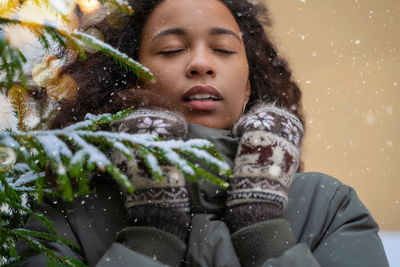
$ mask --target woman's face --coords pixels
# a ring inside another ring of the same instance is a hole
[[[155,9],[150,16],[143,30],[142,41],[139,52],[139,62],[150,69],[155,77],[155,81],[145,85],[146,89],[164,95],[169,99],[176,109],[183,113],[189,122],[200,124],[215,128],[229,129],[238,118],[249,98],[250,94],[249,71],[244,44],[239,27],[228,8],[220,0],[163,0]]]

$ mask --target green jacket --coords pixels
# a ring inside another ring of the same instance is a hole
[[[96,177],[92,179],[93,190],[91,194],[69,203],[48,199],[36,208],[54,222],[59,235],[79,244],[82,250],[78,252],[59,244],[52,243],[47,245],[59,254],[79,259],[91,266],[165,266],[161,262],[172,265],[191,266],[240,266],[237,254],[250,253],[255,259],[259,255],[271,255],[270,259],[260,264],[264,267],[269,266],[389,266],[378,232],[379,228],[369,212],[359,199],[354,190],[331,177],[318,173],[297,173],[289,191],[289,203],[284,215],[285,220],[273,220],[250,226],[238,236],[231,235],[226,225],[220,218],[223,210],[226,196],[225,192],[203,181],[195,184],[188,184],[193,212],[191,230],[188,244],[165,232],[147,227],[137,227],[133,229],[127,225],[124,204],[119,187],[110,179]],[[232,138],[229,131],[212,129],[197,125],[190,125],[190,138],[202,138],[211,140],[232,166],[239,139]],[[46,258],[33,252],[23,266],[46,266]],[[45,228],[31,217],[27,223],[26,228],[38,230]],[[24,249],[24,245],[19,243],[19,250]],[[234,247],[241,249],[237,253]]]

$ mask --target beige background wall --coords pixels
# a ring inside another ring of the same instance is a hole
[[[303,92],[303,103],[306,111],[307,131],[303,153],[306,171],[319,171],[333,176],[354,187],[360,197],[373,214],[383,230],[400,229],[400,63],[400,0],[266,0],[268,4],[274,24],[270,31],[279,51],[288,61]]]

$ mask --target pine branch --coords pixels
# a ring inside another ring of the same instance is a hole
[[[48,52],[52,49],[50,41],[47,39],[46,35],[39,31],[35,31],[33,30],[30,32],[33,32],[36,38],[39,42],[44,50],[47,52]]]
[[[196,162],[201,162],[204,166],[214,170],[219,175],[229,176],[230,171],[228,164],[223,161],[221,156],[213,147],[211,143],[205,140],[193,139],[187,141],[177,140],[162,141],[154,136],[101,131],[111,123],[129,114],[133,111],[126,110],[115,114],[87,115],[85,120],[61,130],[21,132],[0,132],[0,145],[4,145],[12,149],[17,155],[17,163],[8,173],[0,173],[0,207],[6,205],[8,212],[0,211],[0,240],[4,245],[0,250],[7,258],[0,258],[0,263],[5,263],[11,265],[21,260],[21,255],[17,255],[14,246],[17,240],[22,240],[31,248],[46,254],[50,262],[56,264],[65,264],[69,266],[81,266],[79,261],[58,257],[51,250],[44,246],[44,242],[58,242],[73,247],[70,243],[56,236],[54,226],[45,216],[33,212],[22,194],[28,194],[36,200],[40,200],[44,193],[59,192],[64,199],[71,200],[77,195],[89,192],[89,181],[88,174],[92,171],[106,172],[129,191],[133,190],[132,186],[126,175],[121,172],[107,156],[112,149],[114,153],[119,153],[127,159],[131,159],[135,156],[143,160],[156,180],[162,181],[163,173],[160,164],[167,164],[176,166],[190,182],[196,182],[200,179],[204,179],[223,188],[227,188],[228,184],[223,180],[199,166]],[[19,229],[28,216],[34,217],[45,225],[49,231],[45,233]],[[46,184],[45,169],[49,164],[54,169],[58,184],[57,188]],[[187,155],[189,160],[181,157]],[[77,184],[78,188],[72,185]]]
[[[118,65],[126,71],[134,74],[139,78],[147,80],[153,79],[153,76],[150,71],[139,63],[120,51],[90,35],[80,32],[71,32],[59,29],[51,25],[44,25],[33,22],[26,22],[15,19],[0,18],[0,25],[18,25],[32,32],[37,38],[42,45],[44,49],[51,49],[51,45],[46,36],[47,35],[60,46],[66,47],[67,42],[71,44],[71,46],[79,55],[82,60],[86,59],[86,54],[84,48],[86,46],[100,51],[105,55],[114,59]],[[6,73],[9,73],[8,69]]]
[[[78,246],[63,238],[50,234],[43,232],[34,231],[23,229],[9,229],[0,227],[0,235],[10,237],[16,240],[20,240],[25,242],[29,248],[33,249],[46,255],[47,257],[48,263],[54,262],[57,264],[52,266],[60,266],[61,263],[65,266],[87,266],[80,262],[67,257],[58,256],[54,251],[47,247],[42,243],[44,241],[55,242],[70,246],[76,249],[80,249]],[[13,261],[4,263],[6,267],[8,265],[10,266],[24,259],[18,257]]]
[[[16,13],[18,10],[17,6],[18,7],[20,5],[17,5],[16,7],[15,2],[11,1],[1,1],[0,4],[0,17],[9,17],[11,13],[12,14]]]
[[[134,74],[139,78],[147,80],[152,80],[153,76],[148,69],[136,61],[135,61],[125,54],[115,49],[109,45],[94,37],[88,34],[80,32],[74,32],[70,33],[71,39],[67,34],[65,35],[68,40],[72,39],[79,44],[83,44],[91,48],[100,50],[103,54],[114,59],[117,64],[127,72],[130,72]]]
[[[54,242],[66,245],[76,250],[79,250],[79,246],[67,240],[56,235],[56,230],[52,222],[44,215],[35,213],[28,207],[28,203],[24,203],[21,192],[26,191],[35,194],[32,187],[32,183],[41,177],[44,177],[44,173],[40,174],[34,173],[27,164],[19,163],[8,173],[0,173],[0,242],[3,246],[0,246],[0,266],[13,266],[23,260],[23,255],[18,255],[15,246],[17,240],[24,241],[30,248],[42,253],[46,254],[49,262],[54,262],[58,265],[63,264],[67,266],[86,266],[78,261],[68,258],[58,256],[50,249],[45,246],[42,242]],[[48,232],[40,232],[23,229],[18,228],[23,226],[28,216],[35,218],[42,223],[47,228]]]
[[[24,56],[19,49],[13,47],[9,45],[3,34],[0,34],[0,72],[5,70],[6,76],[6,81],[0,81],[0,90],[4,91],[4,90],[13,86],[15,77],[18,77],[20,82],[23,87],[26,87],[27,83],[26,75],[24,75],[23,64],[27,62],[26,58]],[[0,21],[4,19],[0,18]],[[1,33],[2,28],[0,28]]]
[[[29,4],[35,6],[40,9],[42,8],[46,9],[49,13],[55,16],[58,20],[63,22],[65,24],[69,23],[68,14],[71,10],[61,10],[49,0],[21,0],[19,1],[22,5],[25,2],[29,2]],[[64,3],[68,1],[64,0]]]
[[[46,183],[44,170],[49,163],[56,171],[58,184],[62,195],[66,200],[74,197],[72,186],[73,180],[77,181],[79,193],[89,193],[89,182],[87,178],[87,172],[91,170],[104,171],[109,173],[118,181],[129,188],[130,184],[125,175],[111,163],[107,165],[101,164],[88,152],[87,148],[99,149],[86,140],[91,137],[76,135],[74,140],[81,144],[82,149],[74,147],[73,153],[67,149],[72,143],[69,136],[61,134],[50,135],[53,141],[57,143],[57,154],[50,150],[44,152],[46,139],[41,134],[0,132],[2,143],[14,149],[17,153],[19,161],[12,170],[5,173],[0,173],[0,245],[0,266],[10,266],[19,263],[22,259],[15,249],[16,240],[24,240],[29,247],[47,255],[49,265],[56,266],[62,264],[68,266],[86,266],[76,260],[58,256],[50,249],[43,245],[42,241],[59,242],[74,248],[74,245],[63,239],[55,236],[55,229],[52,223],[43,215],[35,213],[29,208],[29,199],[41,200],[44,193],[53,194]],[[19,25],[31,31],[45,50],[50,50],[52,45],[50,40],[54,41],[56,45],[66,47],[68,42],[79,54],[81,59],[85,59],[84,45],[91,47],[99,47],[104,54],[113,58],[123,68],[134,73],[143,79],[152,79],[152,74],[139,64],[120,52],[90,36],[59,30],[53,26],[8,19],[0,14],[0,33],[6,25]],[[23,70],[23,64],[27,62],[24,56],[17,48],[11,46],[1,33],[0,38],[0,72],[6,73],[6,81],[0,81],[0,90],[8,89],[18,81],[25,89],[27,85],[26,76]],[[95,131],[101,126],[114,120],[123,113],[115,115],[97,117],[99,120],[92,120],[88,123],[80,124],[81,130]],[[48,233],[30,231],[17,228],[22,226],[28,216],[34,217],[46,226]],[[24,116],[23,94],[20,90],[13,101],[19,115],[19,129],[22,130],[22,123]],[[54,8],[49,0],[32,0],[31,2],[39,7],[43,5],[60,19],[67,21],[67,17]],[[118,0],[105,0],[118,6],[128,15],[134,13],[129,5]],[[0,12],[13,12],[17,10],[10,6],[12,1],[6,1],[7,4],[0,6]],[[115,141],[113,148],[125,149],[123,142]],[[152,154],[147,154],[147,160],[151,166],[156,161]],[[99,153],[104,155],[102,150],[104,146],[100,145]],[[99,138],[93,138],[93,143],[97,144]],[[128,159],[132,156],[125,153],[121,151]],[[73,127],[69,130],[73,131]]]
[[[83,45],[101,50],[105,55],[114,58],[117,64],[126,71],[129,71],[143,79],[153,79],[152,74],[145,68],[131,58],[108,45],[90,36],[77,34],[74,36],[68,31],[59,29],[50,25],[44,25],[32,22],[28,22],[7,18],[10,13],[17,12],[19,4],[23,4],[25,1],[21,0],[16,7],[13,1],[4,1],[0,3],[0,32],[4,30],[4,26],[9,25],[19,25],[33,33],[45,51],[49,51],[52,46],[46,35],[48,35],[58,46],[67,47],[67,40],[74,50],[78,52],[79,56],[82,60],[86,58],[84,47]],[[6,81],[0,81],[0,91],[4,91],[12,87],[15,82],[20,82],[22,86],[26,88],[27,84],[27,80],[26,75],[23,70],[23,64],[27,62],[24,56],[17,48],[11,46],[5,39],[3,34],[0,34],[0,72],[4,71],[6,74]],[[61,10],[49,0],[30,0],[29,4],[42,8],[43,7],[66,24],[69,22],[67,14],[70,10]],[[117,7],[127,15],[133,15],[133,10],[128,3],[120,0],[101,0],[101,4],[109,3]]]
[[[184,174],[187,179],[194,182],[201,178],[225,188],[228,184],[215,175],[204,170],[192,161],[200,161],[220,175],[230,176],[229,167],[208,141],[203,140],[177,141],[161,141],[149,135],[133,135],[100,131],[104,126],[132,112],[128,110],[112,115],[87,116],[86,120],[62,130],[25,132],[0,132],[0,143],[13,149],[17,153],[18,162],[10,172],[0,174],[0,207],[7,211],[0,210],[0,252],[6,258],[0,256],[0,265],[12,265],[22,260],[15,247],[16,240],[24,240],[29,247],[47,255],[49,264],[55,266],[62,264],[69,266],[84,266],[80,261],[58,256],[44,245],[43,241],[58,242],[73,247],[70,243],[56,236],[53,224],[43,215],[34,213],[29,207],[28,198],[40,201],[45,193],[52,193],[55,189],[67,200],[72,200],[73,196],[89,192],[89,174],[93,171],[106,172],[131,192],[133,188],[127,177],[107,158],[107,152],[111,149],[119,153],[127,159],[132,159],[131,149],[137,151],[137,155],[143,160],[156,180],[160,181],[164,178],[160,164],[168,163],[177,166]],[[51,39],[59,46],[67,47],[67,43],[78,52],[81,59],[85,59],[84,46],[100,50],[107,56],[112,57],[121,68],[134,74],[143,79],[153,79],[152,74],[138,63],[119,51],[89,35],[83,33],[60,30],[53,26],[8,19],[0,17],[0,31],[7,25],[18,25],[33,32],[44,49],[51,49]],[[26,87],[26,76],[22,68],[26,60],[23,54],[17,49],[13,47],[0,34],[0,71],[6,72],[6,81],[0,82],[0,88],[10,88],[15,81],[21,81],[21,85]],[[34,217],[47,227],[48,233],[36,232],[20,229],[28,215]],[[46,181],[44,171],[47,166],[52,166],[59,187],[50,189]],[[117,6],[128,15],[133,13],[131,7],[121,0],[103,0],[102,3],[109,2]],[[50,11],[50,0],[32,0],[38,7],[44,3]],[[182,159],[184,155],[191,160]]]
[[[23,122],[26,117],[28,105],[28,95],[27,91],[24,87],[18,86],[14,86],[9,90],[8,94],[9,100],[10,98],[10,103],[16,113],[16,117],[18,118],[18,129],[22,130],[26,130]]]
[[[81,189],[87,188],[88,180],[84,181],[80,179],[87,179],[86,175],[82,178],[84,174],[94,171],[106,172],[119,182],[127,191],[132,192],[133,188],[127,177],[110,161],[106,155],[112,149],[120,153],[125,158],[130,158],[129,153],[130,149],[136,150],[137,154],[146,164],[156,180],[162,180],[162,173],[159,163],[166,163],[176,166],[190,181],[197,175],[224,188],[228,187],[227,183],[219,178],[185,159],[181,155],[191,155],[191,160],[203,162],[212,169],[216,170],[219,175],[229,175],[230,171],[227,164],[207,151],[212,144],[205,140],[198,140],[194,139],[186,141],[176,140],[160,141],[152,135],[135,135],[124,133],[119,133],[97,130],[100,126],[104,126],[104,122],[108,123],[127,114],[126,110],[115,115],[107,114],[100,116],[88,116],[87,120],[75,124],[61,130],[21,132],[6,132],[0,133],[0,143],[14,149],[19,159],[25,162],[38,172],[46,166],[45,162],[48,162],[54,171],[59,185],[59,190],[65,200],[72,200],[74,193],[84,193],[82,192],[75,192],[72,185],[74,180],[81,183]],[[32,153],[35,149],[36,153]]]

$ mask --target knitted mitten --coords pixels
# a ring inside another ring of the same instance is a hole
[[[256,107],[249,113],[239,118],[233,128],[233,135],[241,137],[235,161],[234,170],[228,193],[227,208],[225,219],[231,231],[235,232],[244,227],[267,220],[282,217],[283,210],[288,201],[287,191],[299,166],[300,158],[300,146],[303,133],[303,127],[299,119],[290,113],[271,104],[263,104]]]
[[[137,157],[131,160],[127,160],[118,153],[113,153],[112,160],[127,174],[135,189],[134,193],[126,195],[125,203],[128,211],[128,218],[131,226],[148,226],[169,232],[177,236],[184,241],[187,237],[190,220],[189,209],[189,198],[187,190],[185,187],[185,179],[183,175],[176,167],[168,165],[161,166],[164,175],[162,183],[153,180],[145,164]],[[177,112],[162,110],[139,109],[139,110],[116,122],[111,125],[112,131],[134,133],[148,133],[164,139],[182,139],[187,133],[187,125],[183,116]]]

